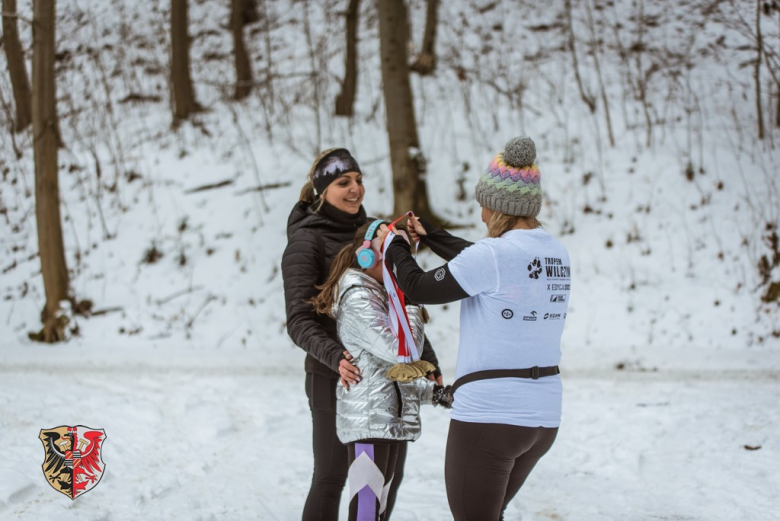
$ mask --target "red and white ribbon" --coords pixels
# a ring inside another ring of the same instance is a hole
[[[389,270],[384,260],[387,248],[396,235],[394,225],[402,218],[413,213],[409,212],[392,223],[388,225],[390,231],[385,238],[382,247],[383,282],[389,298],[389,311],[391,328],[398,340],[398,363],[409,363],[420,359],[420,354],[413,335],[405,306],[405,298],[395,279],[395,275]]]

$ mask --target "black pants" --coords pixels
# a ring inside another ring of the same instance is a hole
[[[312,433],[314,464],[314,470],[310,489],[304,506],[302,521],[337,521],[341,496],[347,477],[349,463],[347,447],[340,442],[336,433],[336,400],[335,393],[336,385],[340,385],[338,378],[331,378],[307,372],[305,386],[313,421]],[[399,444],[393,479],[384,518],[388,520],[393,508],[398,489],[403,477],[407,446],[405,442]]]
[[[537,462],[551,447],[557,434],[558,428],[524,427],[502,424],[471,423],[451,420],[447,443],[445,461],[445,478],[448,501],[455,521],[494,521],[503,519],[503,513],[509,503],[518,492]]]
[[[397,460],[399,447],[406,443],[378,444],[357,442],[348,444],[348,448],[350,471],[350,483],[355,489],[350,488],[349,521],[353,521],[371,519],[375,521],[383,521],[387,519],[389,514],[386,507],[392,500],[394,504],[397,487],[393,491],[394,471]],[[368,484],[378,468],[382,479],[372,483],[373,487]],[[358,464],[354,464],[357,458],[361,460]]]

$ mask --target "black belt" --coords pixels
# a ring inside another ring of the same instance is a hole
[[[539,378],[561,374],[558,366],[543,367],[533,366],[535,367],[523,369],[509,369],[489,370],[479,371],[465,375],[457,379],[453,385],[450,392],[454,395],[455,391],[464,384],[479,380],[513,377],[518,378],[529,378],[535,380]]]

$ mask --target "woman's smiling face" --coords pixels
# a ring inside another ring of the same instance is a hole
[[[365,188],[363,184],[363,175],[357,172],[348,172],[343,174],[330,184],[324,194],[325,201],[329,204],[344,212],[351,214],[356,214],[359,210],[363,200],[365,192]]]

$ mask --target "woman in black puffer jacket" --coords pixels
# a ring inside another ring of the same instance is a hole
[[[338,340],[335,320],[327,315],[318,315],[309,300],[318,293],[317,285],[323,284],[328,277],[333,259],[344,246],[353,242],[356,230],[369,220],[362,205],[365,190],[359,165],[346,149],[331,149],[323,152],[315,159],[298,201],[289,216],[287,229],[288,241],[282,260],[288,332],[294,343],[307,352],[305,364],[306,378],[305,386],[313,421],[314,474],[303,513],[303,520],[337,520],[341,494],[347,477],[348,461],[347,448],[336,437],[335,389],[340,379],[345,386],[358,384],[360,377],[358,369],[349,362],[351,357]],[[400,448],[392,486],[395,490],[401,484],[406,453],[406,443]],[[428,377],[442,383],[437,360],[426,338],[422,358],[436,365],[437,371]],[[385,519],[389,519],[393,505],[388,504]]]

